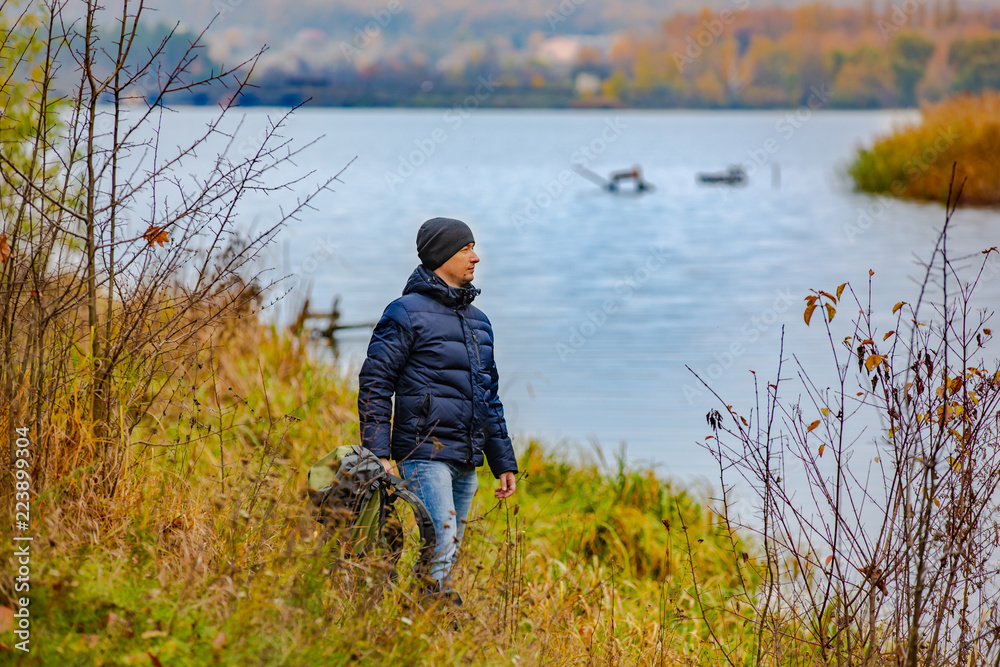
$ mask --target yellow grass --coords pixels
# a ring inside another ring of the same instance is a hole
[[[568,451],[557,457],[537,442],[517,443],[522,473],[516,495],[503,504],[492,498],[493,477],[483,472],[455,582],[467,601],[460,609],[421,606],[410,591],[381,586],[377,564],[338,564],[323,547],[304,492],[308,466],[333,447],[357,441],[356,392],[346,380],[308,354],[306,340],[243,321],[217,329],[196,362],[177,367],[150,414],[129,437],[125,472],[113,498],[87,485],[85,472],[98,451],[81,437],[58,450],[78,457],[62,478],[50,477],[32,505],[31,654],[15,651],[11,632],[0,633],[0,653],[20,664],[262,665],[367,664],[446,665],[620,665],[723,664],[704,621],[706,617],[731,649],[750,642],[743,621],[733,612],[712,611],[728,601],[738,584],[730,535],[702,505],[701,495],[643,469],[629,469],[621,456],[611,468]],[[0,605],[12,608],[13,579],[9,567],[0,578]],[[11,563],[11,542],[5,539],[0,556]],[[692,585],[691,566],[698,575],[698,589]]]
[[[969,205],[1000,205],[1000,169],[997,165],[997,157],[1000,153],[1000,93],[989,92],[978,96],[961,96],[924,108],[922,121],[916,125],[899,128],[891,134],[877,140],[871,148],[860,150],[849,170],[859,190],[876,193],[886,193],[907,198],[946,202],[953,166],[957,163],[957,184],[965,180],[961,203]]]

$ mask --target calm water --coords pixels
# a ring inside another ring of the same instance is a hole
[[[712,458],[697,445],[708,433],[704,414],[719,406],[684,366],[702,373],[728,402],[744,413],[753,401],[752,369],[770,379],[776,366],[782,325],[789,373],[792,353],[821,381],[831,376],[826,336],[816,322],[808,329],[802,321],[803,299],[810,288],[830,290],[847,281],[865,293],[871,268],[874,307],[887,315],[895,301],[916,299],[913,276],[923,275],[913,256],[928,257],[944,216],[940,206],[881,201],[852,192],[843,170],[855,148],[913,115],[884,112],[817,113],[789,122],[786,112],[603,112],[475,111],[464,117],[454,112],[401,110],[305,110],[293,117],[283,134],[297,141],[325,135],[296,162],[302,170],[333,174],[353,159],[336,188],[283,233],[266,260],[296,288],[272,313],[286,321],[308,287],[318,308],[340,295],[343,321],[376,321],[416,265],[414,236],[421,221],[437,215],[461,218],[473,226],[481,259],[475,284],[483,290],[476,303],[491,317],[496,335],[502,395],[512,433],[585,448],[595,440],[609,453],[625,441],[630,459],[656,462],[664,474],[716,477]],[[610,196],[569,169],[575,158],[601,174],[638,164],[657,191],[642,197]],[[956,219],[950,247],[972,253],[1000,243],[996,211],[962,211]],[[749,187],[722,189],[696,185],[695,172],[720,170],[737,161],[751,166]],[[338,360],[356,376],[371,331],[343,332]],[[251,201],[248,209],[263,223],[292,201],[292,193]],[[1000,305],[1000,270],[985,281],[980,293],[984,306]],[[242,132],[252,139],[276,111],[249,111]],[[171,118],[179,135],[208,116],[203,110],[187,110]],[[835,322],[848,334],[850,307]],[[774,164],[780,166],[780,186],[771,182]]]

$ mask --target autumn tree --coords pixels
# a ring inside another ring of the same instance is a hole
[[[834,54],[834,68],[835,74],[832,92],[832,103],[838,106],[869,108],[875,108],[888,105],[894,100],[894,89],[889,68],[882,54],[875,48],[864,45],[848,53],[839,52]]]
[[[775,42],[764,37],[754,39],[746,58],[751,62],[752,71],[751,88],[744,94],[744,98],[755,104],[781,106],[788,106],[797,102],[799,97],[800,77],[797,59],[790,45],[784,42]]]
[[[948,63],[956,72],[952,88],[957,92],[970,92],[977,93],[987,89],[1000,90],[1000,37],[991,36],[983,38],[958,40],[951,45],[948,56]]]
[[[896,91],[899,97],[900,104],[913,107],[916,103],[916,89],[924,75],[927,64],[935,50],[935,42],[924,34],[913,32],[897,33],[891,41],[889,50]]]
[[[241,202],[250,194],[265,194],[297,183],[275,173],[301,150],[278,138],[279,119],[253,141],[239,140],[236,104],[252,72],[253,60],[224,69],[201,66],[201,35],[171,53],[172,32],[140,57],[135,43],[144,11],[143,3],[126,0],[108,10],[89,0],[78,17],[64,14],[65,5],[54,1],[9,22],[4,34],[4,45],[25,43],[20,35],[31,35],[42,47],[0,51],[0,68],[8,73],[4,90],[23,90],[23,95],[3,97],[2,123],[19,119],[14,132],[5,132],[0,162],[0,191],[4,192],[0,276],[0,326],[4,331],[0,360],[0,417],[7,428],[27,428],[36,447],[33,477],[40,482],[65,479],[76,471],[79,492],[113,496],[131,460],[130,432],[148,412],[171,374],[195,361],[214,323],[250,314],[266,281],[259,280],[251,262],[286,222],[300,213],[327,183],[322,181],[255,234],[240,231]],[[184,142],[159,131],[172,99],[210,85],[228,85],[231,95],[211,120]],[[68,62],[59,79],[54,78],[59,64]],[[61,99],[58,118],[52,100]]]

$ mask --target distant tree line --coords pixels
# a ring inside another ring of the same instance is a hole
[[[525,107],[784,108],[798,106],[818,97],[832,108],[913,107],[925,101],[937,101],[958,93],[1000,90],[1000,9],[963,10],[954,0],[902,0],[896,3],[867,1],[857,8],[835,7],[824,1],[793,8],[754,8],[748,0],[731,0],[730,8],[675,15],[650,30],[617,33],[606,50],[580,45],[573,60],[555,63],[537,57],[538,36],[514,48],[485,43],[459,67],[442,70],[433,64],[442,44],[423,46],[417,37],[377,58],[348,58],[320,65],[302,62],[291,70],[286,65],[255,70],[252,89],[245,91],[242,104],[354,106],[451,106],[463,103],[483,76],[498,80],[497,92],[475,102],[480,106]],[[211,102],[213,94],[202,91],[198,99],[176,101]],[[217,86],[215,93],[224,100],[228,92]],[[148,30],[149,41],[157,41],[157,30]]]
[[[961,93],[1000,89],[1000,10],[960,11],[955,2],[919,0],[885,5],[883,12],[876,12],[871,1],[858,8],[836,8],[821,2],[790,9],[750,9],[743,0],[734,0],[733,10],[678,16],[663,23],[658,34],[619,39],[610,57],[612,74],[603,80],[599,95],[635,106],[787,107],[803,104],[818,91],[829,91],[830,106],[842,108],[907,107]]]

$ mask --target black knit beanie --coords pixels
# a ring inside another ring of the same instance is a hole
[[[466,223],[456,219],[437,217],[428,220],[423,223],[418,231],[416,240],[418,256],[422,263],[427,269],[432,271],[438,268],[451,258],[458,251],[470,243],[475,243],[472,231]]]

